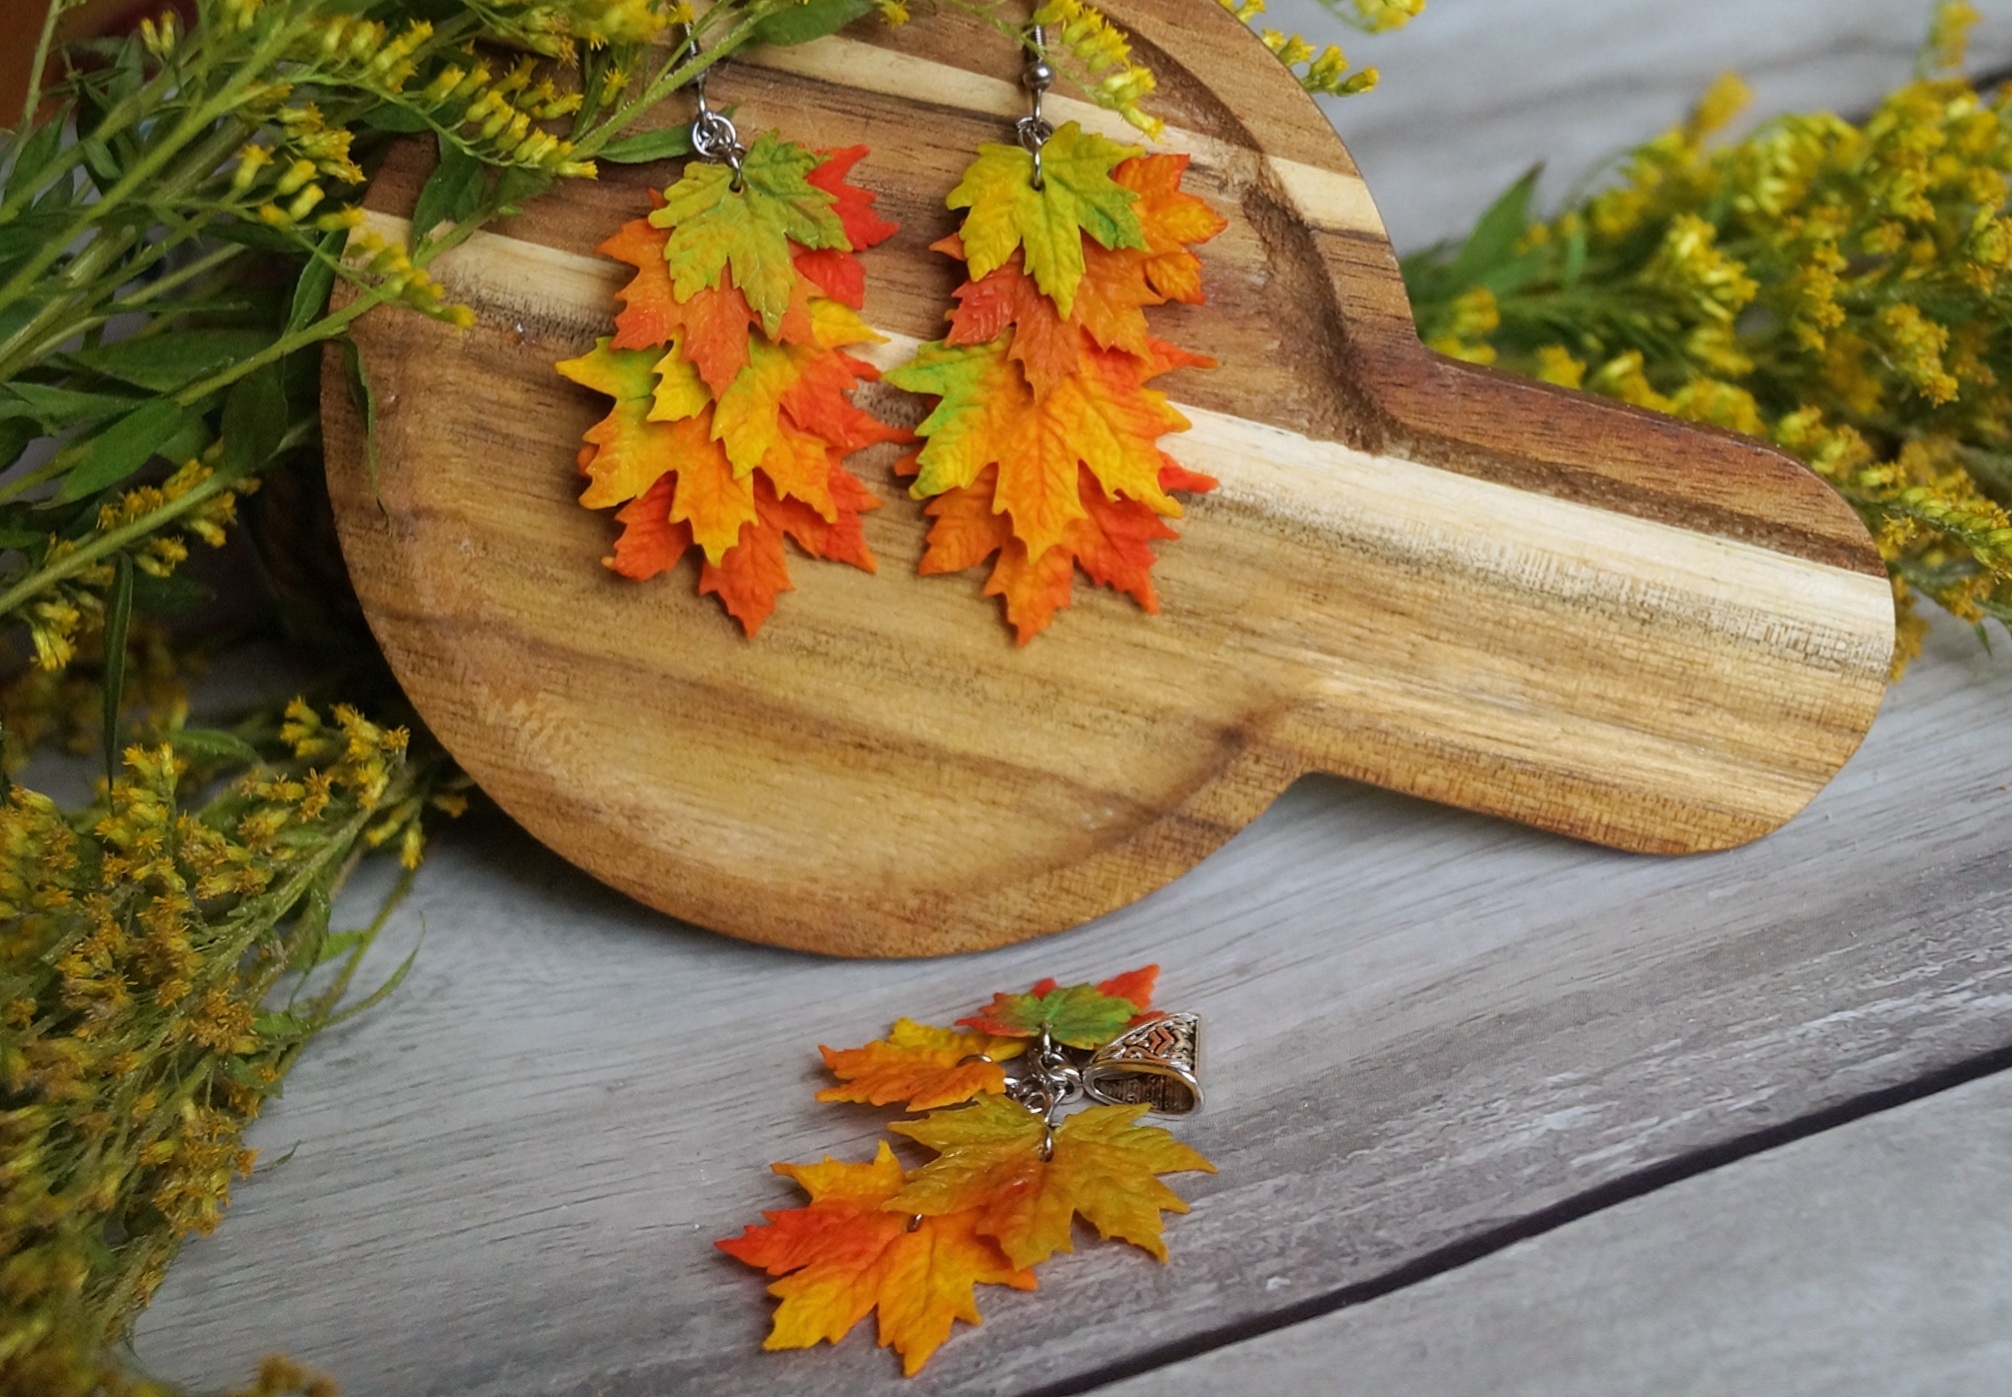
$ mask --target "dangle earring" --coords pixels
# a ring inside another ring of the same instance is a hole
[[[843,349],[881,339],[859,316],[865,280],[854,254],[897,231],[873,212],[874,195],[846,181],[866,146],[818,152],[768,131],[744,147],[730,118],[708,105],[704,71],[693,80],[696,112],[689,136],[694,158],[646,216],[627,223],[597,250],[636,268],[609,336],[586,355],[557,364],[559,373],[616,401],[611,413],[586,432],[579,466],[590,482],[580,499],[587,508],[617,507],[623,530],[603,564],[627,578],[645,579],[670,569],[693,547],[702,553],[698,592],[716,595],[751,637],[791,585],[783,536],[810,556],[877,570],[861,531],[861,514],[881,503],[843,464],[845,455],[873,443],[907,436],[853,405],[850,390],[878,373]],[[687,27],[686,42],[697,56],[697,36]]]
[[[1151,154],[1086,131],[1073,119],[1056,128],[1043,116],[1043,99],[1054,80],[1043,25],[1028,30],[1023,78],[1031,110],[1015,124],[1016,144],[984,144],[946,203],[965,214],[960,230],[932,246],[968,264],[947,335],[886,376],[893,385],[940,399],[916,431],[924,445],[900,465],[933,520],[921,573],[961,572],[997,555],[983,595],[999,596],[1023,646],[1070,603],[1075,572],[1131,595],[1145,612],[1157,612],[1151,543],[1178,536],[1163,520],[1182,516],[1174,492],[1207,492],[1217,482],[1180,466],[1160,449],[1158,438],[1191,425],[1147,380],[1178,367],[1211,367],[1214,361],[1152,337],[1144,309],[1170,301],[1201,303],[1200,263],[1190,248],[1220,233],[1227,221],[1181,187],[1187,155]]]

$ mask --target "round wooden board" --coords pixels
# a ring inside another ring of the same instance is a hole
[[[502,807],[566,858],[651,905],[733,935],[844,955],[911,955],[975,949],[1067,927],[1137,898],[1193,866],[1306,770],[1326,770],[1632,850],[1677,853],[1737,845],[1790,819],[1851,755],[1878,709],[1892,649],[1892,609],[1883,568],[1854,515],[1808,471],[1762,445],[1440,359],[1418,346],[1394,260],[1366,188],[1318,109],[1243,26],[1202,0],[1122,0],[1107,7],[1160,79],[1167,148],[1193,156],[1188,184],[1231,221],[1201,252],[1209,305],[1154,310],[1155,334],[1221,361],[1158,380],[1194,424],[1162,443],[1181,463],[1221,478],[1158,552],[1159,616],[1079,578],[1074,608],[1021,649],[973,573],[917,577],[927,520],[891,474],[892,447],[851,458],[886,504],[865,520],[879,573],[793,558],[794,589],[753,641],[694,587],[693,566],[638,584],[601,568],[616,526],[575,503],[579,436],[606,405],[551,369],[607,332],[628,269],[592,253],[677,167],[611,167],[442,259],[435,272],[480,318],[465,334],[406,313],[374,311],[355,330],[379,404],[376,491],[339,367],[324,390],[331,492],[358,595],[426,722]],[[942,202],[980,142],[1003,139],[1023,105],[1012,48],[979,25],[939,13],[895,31],[867,22],[831,39],[723,64],[711,87],[740,123],[823,147],[870,145],[855,175],[903,231],[868,254],[867,319],[890,336],[884,364],[939,333],[959,267],[926,246],[956,226]],[[400,232],[427,166],[414,147],[391,160],[368,197],[375,221]],[[1062,98],[1050,113],[1123,138],[1114,117]],[[870,406],[912,423],[923,402],[876,387]]]

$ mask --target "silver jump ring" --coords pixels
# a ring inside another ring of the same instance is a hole
[[[736,129],[729,118],[709,107],[706,97],[706,71],[702,71],[693,78],[694,95],[697,112],[690,129],[690,140],[694,153],[710,163],[724,164],[731,173],[730,187],[736,194],[744,190],[743,161],[746,151],[739,141]],[[687,23],[685,31],[692,55],[695,59],[700,52],[695,30]]]

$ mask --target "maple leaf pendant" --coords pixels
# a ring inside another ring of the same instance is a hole
[[[928,1115],[888,1126],[936,1156],[905,1171],[884,1139],[869,1163],[774,1164],[810,1196],[805,1207],[764,1212],[765,1222],[717,1244],[721,1250],[778,1278],[768,1289],[780,1302],[763,1348],[779,1351],[836,1342],[870,1313],[878,1314],[879,1344],[895,1349],[911,1377],[948,1337],[956,1319],[978,1325],[977,1285],[1036,1289],[1032,1268],[1072,1248],[1075,1218],[1167,1261],[1161,1215],[1189,1207],[1159,1176],[1215,1167],[1164,1129],[1137,1124],[1145,1113],[1186,1114],[1200,1107],[1198,1016],[1150,1009],[1157,967],[1148,966],[1091,986],[1041,981],[1024,994],[1003,994],[950,1029],[899,1019],[886,1039],[848,1050],[819,1049],[839,1084],[818,1092],[819,1101],[891,1104]],[[1065,1116],[1064,1109],[1086,1098],[1100,1103]]]
[[[1149,305],[1204,301],[1195,246],[1222,231],[1227,221],[1180,186],[1189,157],[1146,153],[1082,130],[1072,121],[1047,135],[1036,155],[1019,145],[985,144],[946,204],[967,211],[960,231],[933,246],[968,265],[948,334],[887,375],[888,383],[939,399],[917,430],[923,446],[897,466],[933,520],[921,573],[961,572],[997,555],[984,595],[999,596],[1023,646],[1070,603],[1075,572],[1129,594],[1150,614],[1160,605],[1150,575],[1153,542],[1178,537],[1164,521],[1184,513],[1172,493],[1214,489],[1213,478],[1183,469],[1159,447],[1159,437],[1191,425],[1148,381],[1177,367],[1211,367],[1214,361],[1151,337],[1144,311]]]
[[[874,195],[846,181],[866,147],[816,152],[768,133],[739,155],[736,168],[693,161],[647,216],[626,224],[597,250],[635,267],[611,335],[587,354],[556,365],[561,375],[614,399],[613,411],[587,431],[578,464],[590,483],[579,499],[588,509],[615,507],[623,529],[604,565],[638,581],[672,569],[694,547],[703,555],[697,591],[716,595],[749,636],[755,635],[790,582],[784,536],[807,555],[876,571],[860,517],[881,503],[842,461],[863,446],[908,437],[852,404],[851,390],[879,374],[845,348],[884,339],[860,319],[865,277],[854,253],[891,237],[897,228],[873,213]]]

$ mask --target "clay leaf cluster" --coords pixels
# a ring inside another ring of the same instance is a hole
[[[920,569],[925,575],[961,571],[996,558],[984,594],[1001,596],[1022,645],[1051,623],[1055,611],[1070,604],[1075,572],[1129,594],[1148,612],[1157,611],[1152,544],[1177,535],[1164,521],[1183,514],[1174,492],[1203,493],[1217,482],[1180,466],[1158,446],[1160,437],[1191,425],[1149,381],[1179,367],[1210,367],[1213,361],[1152,337],[1144,310],[1171,301],[1201,303],[1200,263],[1191,249],[1227,226],[1205,202],[1181,189],[1187,156],[1147,154],[1082,130],[1073,122],[1058,129],[1043,148],[1041,184],[1035,187],[1032,155],[1017,146],[986,145],[946,202],[967,212],[960,231],[934,246],[968,265],[947,334],[888,375],[889,383],[939,400],[917,431],[924,445],[901,465],[933,521]]]
[[[819,1092],[820,1101],[901,1103],[924,1117],[891,1123],[889,1129],[927,1148],[934,1158],[906,1170],[884,1139],[872,1161],[773,1165],[809,1196],[805,1206],[765,1212],[766,1221],[716,1245],[777,1278],[768,1290],[780,1301],[764,1348],[779,1351],[836,1342],[869,1315],[877,1315],[879,1343],[899,1353],[905,1375],[918,1372],[959,1321],[979,1325],[978,1285],[1036,1289],[1032,1267],[1073,1248],[1073,1223],[1079,1217],[1108,1239],[1125,1240],[1166,1261],[1162,1216],[1188,1207],[1158,1176],[1214,1167],[1163,1129],[1138,1124],[1143,1106],[1094,1106],[1067,1117],[1050,1133],[1043,1117],[1008,1096],[1004,1063],[1023,1054],[1045,1025],[1054,1039],[1093,1048],[1154,1013],[1149,1005],[1157,968],[1149,966],[1095,985],[1060,986],[1048,979],[1021,995],[1001,994],[955,1029],[898,1020],[888,1038],[852,1050],[819,1049],[839,1084]]]
[[[767,134],[745,153],[740,190],[727,168],[693,161],[648,217],[628,222],[598,250],[635,267],[611,336],[586,355],[556,365],[563,375],[615,400],[611,412],[587,431],[579,465],[589,481],[580,503],[592,509],[615,507],[623,530],[605,564],[623,576],[642,580],[675,567],[690,549],[701,553],[699,593],[716,595],[750,636],[759,630],[790,583],[785,537],[807,555],[876,571],[860,517],[881,502],[842,463],[853,450],[906,436],[852,404],[852,390],[878,373],[845,349],[881,339],[859,316],[865,282],[854,252],[890,237],[896,228],[873,213],[873,196],[845,179],[866,148],[814,152]]]

